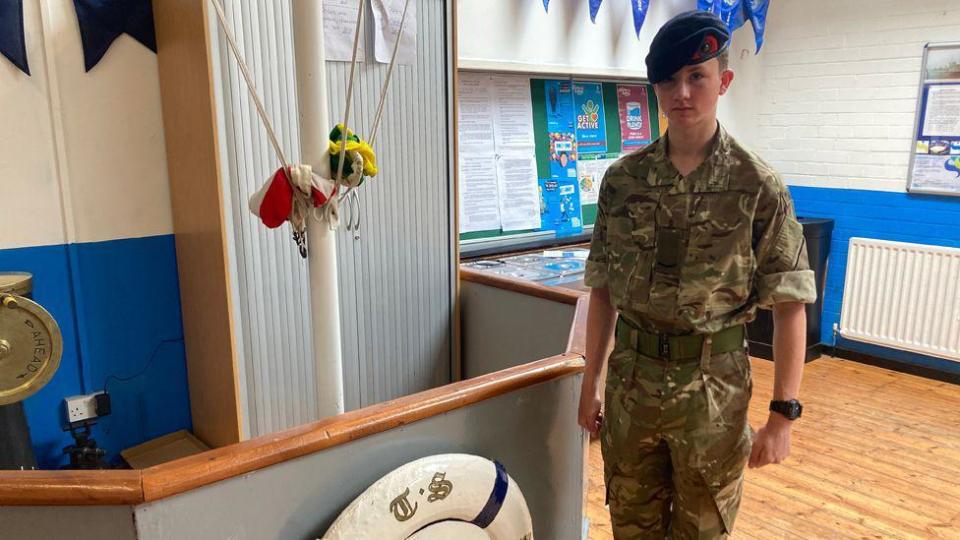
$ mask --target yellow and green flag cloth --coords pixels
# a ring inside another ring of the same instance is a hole
[[[347,131],[345,150],[347,157],[343,167],[343,179],[347,185],[358,186],[363,182],[365,176],[374,177],[378,172],[375,154],[371,146],[349,130]],[[339,124],[330,132],[329,141],[329,148],[331,172],[335,176],[339,167],[340,153],[342,141],[343,125]]]

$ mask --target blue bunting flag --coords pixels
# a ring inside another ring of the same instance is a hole
[[[745,23],[745,5],[748,0],[698,0],[698,9],[711,12],[717,15],[727,26],[731,34]]]
[[[0,0],[0,53],[26,74],[30,75],[25,45],[23,19],[23,11],[22,0]]]
[[[596,16],[602,2],[602,0],[589,0],[590,15],[591,21],[595,23]]]
[[[649,0],[631,0],[633,13],[633,19],[635,31],[638,38],[648,10]]]
[[[756,53],[759,53],[763,43],[764,37],[766,19],[769,6],[769,0],[743,0],[744,16],[750,21],[754,31],[756,47]]]
[[[116,38],[125,32],[155,53],[157,49],[151,0],[74,0],[81,36],[86,71],[90,71],[102,58]]]

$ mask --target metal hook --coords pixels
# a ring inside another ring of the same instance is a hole
[[[360,239],[359,233],[361,220],[361,205],[358,194],[355,190],[352,194],[352,198],[356,203],[356,221],[353,227],[355,233],[354,237],[355,241]]]
[[[307,242],[305,231],[302,232],[298,231],[293,231],[293,239],[297,245],[300,256],[304,259],[306,259],[308,255]]]
[[[342,205],[343,211],[344,216],[346,224],[346,230],[350,231],[352,228],[353,215],[351,205],[351,199],[348,198],[346,204]],[[346,196],[349,197],[349,195]]]

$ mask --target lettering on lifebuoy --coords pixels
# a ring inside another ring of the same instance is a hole
[[[445,472],[433,474],[434,475],[428,489],[432,493],[428,498],[428,502],[431,503],[445,499],[453,491],[453,484],[451,481],[445,480]]]
[[[408,498],[410,491],[408,487],[403,494],[395,498],[390,504],[390,510],[398,521],[402,522],[408,520],[414,516],[418,508],[418,503],[416,503],[411,507]]]
[[[343,511],[324,536],[324,540],[344,540],[358,538],[407,538],[440,522],[459,521],[484,530],[489,538],[497,540],[532,540],[532,521],[523,495],[507,474],[502,464],[483,457],[465,454],[441,454],[418,459],[395,469],[368,488]],[[378,509],[378,516],[370,516],[371,503]],[[389,514],[382,512],[389,509]]]

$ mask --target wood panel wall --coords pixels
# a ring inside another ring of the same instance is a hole
[[[242,434],[229,277],[226,233],[217,141],[214,91],[210,62],[207,10],[212,8],[206,0],[164,0],[154,4],[164,125],[179,277],[192,417],[194,433],[209,445],[216,447],[238,442]]]

